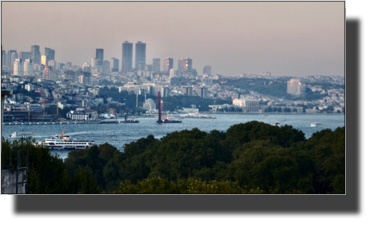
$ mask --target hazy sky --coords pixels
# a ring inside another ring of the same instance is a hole
[[[84,62],[90,63],[96,48],[103,48],[105,61],[115,57],[121,61],[121,51],[124,40],[134,43],[141,41],[147,44],[147,64],[152,64],[152,58],[161,58],[161,71],[163,57],[174,57],[174,68],[177,69],[179,57],[190,57],[193,61],[193,67],[201,74],[205,65],[211,65],[213,74],[236,76],[241,73],[254,74],[270,71],[274,76],[287,75],[291,76],[322,75],[344,75],[344,2],[188,2],[137,2],[2,2],[2,25],[1,32],[3,50],[31,51],[31,45],[39,45],[43,55],[45,46],[54,49],[56,61],[64,63],[70,61],[77,65],[82,66]]]

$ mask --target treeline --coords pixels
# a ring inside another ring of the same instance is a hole
[[[2,155],[1,160],[2,168],[5,166],[10,165],[10,154],[11,150],[29,150],[29,163],[28,176],[27,193],[32,194],[66,194],[89,193],[101,193],[103,190],[99,187],[91,169],[88,167],[77,167],[73,175],[69,175],[67,168],[62,159],[41,146],[35,146],[35,140],[22,138],[22,139],[11,142],[3,138],[2,147]],[[17,165],[17,153],[13,152],[12,155],[12,167],[14,170]],[[22,153],[22,166],[26,166],[26,154]]]
[[[315,133],[306,141],[303,132],[287,125],[278,127],[255,121],[243,124],[232,125],[226,132],[214,130],[209,133],[194,129],[171,133],[158,140],[151,135],[125,145],[122,152],[107,143],[84,150],[71,151],[64,163],[57,156],[53,156],[45,149],[32,146],[24,141],[14,141],[12,146],[8,140],[4,142],[3,155],[5,159],[10,149],[25,147],[33,152],[30,174],[30,193],[156,193],[313,193],[317,194],[336,193],[345,193],[345,128],[338,128],[334,131],[327,129]]]

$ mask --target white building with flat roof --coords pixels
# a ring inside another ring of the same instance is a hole
[[[24,71],[23,68],[22,60],[20,59],[15,59],[14,62],[13,67],[13,71],[14,73],[12,74],[19,76],[23,76]]]
[[[304,85],[297,79],[292,79],[287,82],[287,92],[288,94],[297,95],[305,93],[305,89],[306,89],[305,85]]]

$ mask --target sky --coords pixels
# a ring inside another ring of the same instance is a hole
[[[187,57],[192,59],[193,67],[202,75],[204,65],[212,65],[212,74],[220,74],[224,76],[236,76],[242,73],[249,74],[258,74],[262,72],[270,72],[274,76],[344,75],[344,31],[345,27],[344,2],[1,2],[1,38],[3,50],[31,51],[31,45],[39,45],[42,55],[46,46],[55,50],[55,61],[63,63],[69,62],[81,66],[86,62],[91,63],[91,58],[95,57],[95,48],[104,48],[104,60],[110,60],[113,56],[121,61],[122,42],[126,41],[134,43],[141,41],[146,43],[146,64],[152,64],[152,58],[161,58],[161,71],[164,57],[174,58],[174,69],[178,68],[178,59]]]

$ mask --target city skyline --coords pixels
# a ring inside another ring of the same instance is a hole
[[[222,75],[255,74],[262,72],[271,72],[273,76],[287,75],[296,76],[319,75],[344,75],[344,2],[241,2],[237,3],[227,2],[180,2],[172,3],[162,2],[158,3],[146,2],[95,3],[63,2],[2,2],[2,46],[4,51],[13,50],[29,53],[32,45],[39,45],[40,49],[48,47],[55,50],[57,62],[69,62],[81,66],[85,62],[90,62],[96,48],[104,49],[104,60],[109,60],[114,57],[123,62],[121,43],[127,42],[135,44],[139,41],[146,43],[146,64],[152,64],[153,58],[163,59],[168,56],[176,62],[181,58],[189,58],[193,60],[193,66],[200,74],[206,65],[212,66],[213,73]],[[44,19],[44,27],[38,24],[26,24],[28,18],[37,22]],[[97,24],[91,24],[100,14],[102,18],[97,20]],[[91,6],[91,12],[84,11]],[[133,53],[134,60],[136,52],[134,48]],[[65,16],[70,11],[70,18]],[[174,68],[179,69],[175,63]],[[202,18],[195,16],[200,14]]]

